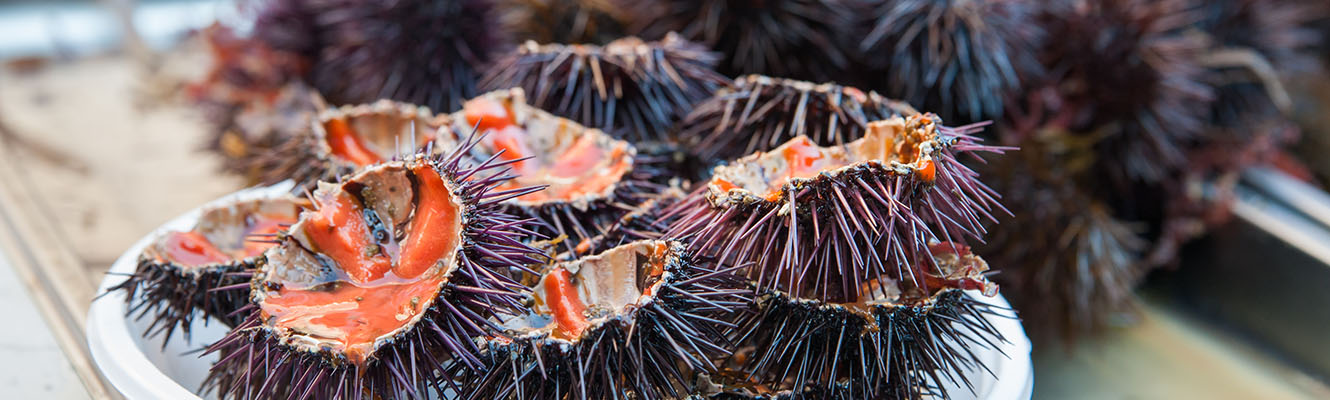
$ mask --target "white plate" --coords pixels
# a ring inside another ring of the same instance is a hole
[[[192,340],[187,341],[178,331],[163,349],[161,337],[150,339],[141,336],[149,320],[138,321],[125,316],[126,305],[123,291],[115,291],[94,301],[89,311],[87,326],[88,344],[97,366],[114,387],[129,399],[200,399],[196,392],[217,355],[199,359],[196,351],[224,336],[227,328],[216,322],[206,326],[198,318],[192,328]],[[1001,352],[994,350],[981,351],[980,356],[996,376],[991,376],[981,371],[969,371],[978,399],[994,400],[1027,399],[1032,395],[1033,374],[1030,356],[1031,345],[1018,320],[1014,318],[992,318],[991,322],[1010,342],[1001,345]],[[236,200],[275,197],[288,193],[290,184],[247,189],[229,195],[173,219],[137,242],[112,264],[110,272],[102,282],[99,293],[122,282],[126,275],[135,271],[139,254],[153,239],[166,232],[190,229],[204,208],[217,203]],[[948,392],[960,400],[971,394],[962,388],[949,388]],[[998,297],[984,300],[1001,307],[1010,307],[1004,298]]]

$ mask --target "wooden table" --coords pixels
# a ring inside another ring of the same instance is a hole
[[[10,68],[0,71],[0,223],[0,255],[8,255],[93,399],[117,397],[96,371],[86,347],[83,327],[86,311],[106,268],[133,241],[179,213],[243,186],[238,179],[217,173],[218,159],[199,149],[206,130],[198,115],[176,95],[179,82],[200,73],[205,61],[195,47],[168,54],[163,69],[149,74],[124,57],[108,56],[49,65],[24,72]],[[1275,366],[1259,354],[1165,307],[1147,306],[1143,323],[1096,340],[1080,342],[1069,355],[1060,348],[1036,350],[1036,398],[1260,398],[1265,399],[1330,398],[1323,387]]]

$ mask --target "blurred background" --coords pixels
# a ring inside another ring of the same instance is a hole
[[[85,313],[106,268],[135,240],[167,220],[202,203],[248,185],[244,177],[223,172],[223,156],[206,149],[215,129],[184,90],[188,83],[202,80],[212,67],[212,53],[199,31],[219,21],[244,33],[252,23],[234,2],[219,0],[52,0],[38,1],[0,0],[0,303],[0,359],[0,393],[9,398],[83,399],[119,397],[99,374],[88,353],[84,332]],[[1272,162],[1256,163],[1224,176],[1223,219],[1174,249],[1178,255],[1142,277],[1129,311],[1112,313],[1093,334],[1035,335],[1035,398],[1064,399],[1247,398],[1277,399],[1330,398],[1330,257],[1330,200],[1320,183],[1330,170],[1330,85],[1322,56],[1312,68],[1278,76],[1289,105],[1286,116],[1300,132]],[[1202,181],[1184,189],[1210,196],[1215,182]]]

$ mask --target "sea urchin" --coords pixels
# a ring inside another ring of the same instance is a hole
[[[465,167],[465,153],[476,143],[468,138],[450,156],[417,157],[371,166],[335,184],[322,183],[313,194],[316,209],[302,213],[299,221],[277,238],[281,244],[268,250],[252,281],[252,299],[247,320],[207,350],[222,354],[208,382],[224,397],[284,396],[320,399],[426,397],[431,391],[439,395],[454,383],[446,373],[445,362],[481,368],[473,338],[494,332],[491,318],[520,311],[524,288],[511,277],[512,272],[545,259],[538,251],[522,243],[528,233],[525,220],[502,213],[497,204],[533,189],[495,190],[509,178],[500,171],[510,163],[485,162]]]
[[[694,371],[714,371],[711,359],[729,354],[723,333],[732,327],[723,320],[747,306],[751,293],[740,278],[699,263],[685,252],[683,243],[667,241],[636,241],[607,250],[601,254],[547,266],[534,291],[534,313],[505,321],[510,336],[495,336],[483,340],[489,372],[466,382],[465,399],[644,399],[677,398],[688,392],[687,377]]]

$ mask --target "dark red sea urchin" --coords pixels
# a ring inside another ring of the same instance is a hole
[[[526,104],[523,89],[514,89],[492,92],[468,101],[462,110],[452,116],[453,130],[464,131],[475,127],[484,136],[471,155],[480,159],[494,158],[511,161],[515,178],[500,188],[542,186],[546,189],[509,200],[502,205],[513,214],[536,219],[546,224],[537,230],[543,236],[561,241],[567,251],[572,251],[586,240],[603,233],[606,227],[634,209],[653,193],[661,191],[672,174],[663,168],[660,157],[640,153],[632,143],[614,138],[597,129],[587,128]]]
[[[465,381],[461,399],[651,399],[678,398],[690,391],[688,377],[695,371],[716,371],[711,360],[728,354],[725,332],[733,326],[726,322],[749,305],[751,294],[742,279],[686,253],[682,242],[654,241],[634,241],[595,255],[547,266],[534,291],[534,313],[504,321],[508,335],[490,337],[482,340],[489,371]]]
[[[659,41],[647,42],[631,37],[616,40],[604,46],[585,45],[539,44],[529,41],[490,67],[481,84],[484,90],[524,89],[534,106],[622,138],[635,140],[664,140],[675,122],[692,109],[693,104],[707,97],[715,90],[729,84],[727,79],[713,71],[717,56],[673,34]]]
[[[870,78],[873,85],[912,104],[931,110],[950,120],[977,121],[1001,116],[1004,102],[1022,89],[1022,80],[1039,77],[1042,69],[1037,57],[1043,30],[1034,18],[1039,2],[1022,0],[873,0],[865,3],[861,15],[868,16],[866,31],[858,45],[860,59],[882,75]]]
[[[303,54],[312,64],[307,81],[334,104],[368,103],[382,98],[423,105],[439,111],[454,111],[466,99],[476,95],[474,83],[480,67],[490,61],[495,52],[502,50],[506,40],[492,0],[465,0],[443,1],[418,0],[267,0],[257,7],[255,32],[257,37],[280,49]]]
[[[1185,145],[1203,133],[1208,103],[1212,98],[1210,87],[1202,82],[1204,71],[1198,63],[1207,41],[1183,31],[1195,21],[1194,4],[1187,0],[1066,0],[1047,5],[1041,18],[1051,39],[1045,42],[1042,60],[1049,71],[1048,84],[1055,87],[1062,106],[1069,117],[1064,128],[1077,134],[1106,136],[1098,146],[1103,172],[1121,188],[1133,181],[1155,183],[1165,180],[1185,164]]]
[[[618,0],[501,0],[499,5],[503,10],[502,20],[506,28],[518,40],[531,40],[541,43],[604,44],[627,35],[623,26],[628,10]]]
[[[163,347],[178,328],[187,340],[195,318],[200,317],[233,326],[241,321],[233,314],[248,303],[248,290],[217,290],[248,282],[254,265],[271,244],[267,242],[277,231],[294,222],[306,201],[284,198],[237,201],[205,209],[191,230],[167,232],[152,242],[140,256],[136,271],[109,291],[122,290],[126,292],[127,314],[140,319],[146,317],[153,318],[144,335],[164,334]]]
[[[725,55],[720,70],[726,75],[761,74],[798,79],[821,81],[836,79],[838,74],[849,67],[849,57],[840,44],[839,36],[853,27],[855,20],[848,0],[765,0],[761,1],[697,0],[665,0],[637,6],[629,30],[645,38],[659,38],[676,31],[686,38],[703,44]]]
[[[708,160],[729,159],[754,152],[769,150],[792,138],[802,135],[807,136],[819,145],[843,144],[862,137],[869,122],[893,117],[919,114],[916,110],[906,103],[885,98],[874,92],[865,92],[856,88],[830,83],[817,84],[810,82],[756,75],[748,75],[735,80],[734,87],[718,90],[713,96],[697,105],[681,124],[679,135],[690,151]]]
[[[283,397],[324,399],[345,398],[422,398],[458,389],[444,367],[445,363],[481,368],[478,350],[471,338],[495,332],[491,319],[518,312],[525,288],[510,277],[514,271],[545,261],[539,251],[524,244],[528,221],[500,212],[499,203],[535,189],[497,190],[509,177],[502,172],[511,162],[484,162],[468,166],[465,155],[476,142],[467,139],[449,156],[414,157],[372,166],[344,179],[340,184],[322,183],[312,195],[317,209],[302,213],[299,221],[278,237],[280,244],[265,252],[265,260],[255,272],[247,320],[207,350],[222,355],[204,387],[214,388],[224,398]]]

